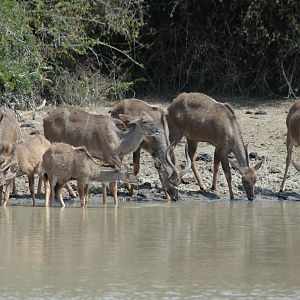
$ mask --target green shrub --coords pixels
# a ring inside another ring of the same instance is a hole
[[[0,91],[3,92],[26,93],[34,91],[36,87],[41,85],[46,81],[43,72],[46,68],[46,67],[38,49],[36,39],[29,26],[23,6],[14,0],[2,0],[0,7],[0,83]]]

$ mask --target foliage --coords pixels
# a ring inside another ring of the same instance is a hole
[[[274,1],[260,0],[233,1],[211,0],[176,0],[165,2],[155,0],[150,2],[148,26],[143,33],[146,37],[141,41],[151,45],[144,55],[142,61],[145,61],[145,68],[148,72],[148,78],[153,81],[152,85],[157,87],[161,90],[200,90],[212,93],[226,93],[243,95],[248,94],[270,95],[278,94],[288,96],[293,96],[298,92],[300,79],[299,68],[296,67],[299,62],[300,38],[300,3],[296,0],[278,0]]]
[[[299,61],[300,47],[300,2],[296,0],[247,0],[243,1],[205,0],[172,0],[168,1],[150,0],[2,0],[0,7],[0,87],[1,99],[5,99],[5,92],[9,95],[26,94],[25,100],[32,95],[40,95],[55,103],[87,103],[96,102],[104,98],[120,98],[138,93],[176,93],[185,90],[236,95],[278,95],[292,97],[299,95],[300,77]]]
[[[17,93],[22,92],[28,92],[34,89],[34,87],[43,83],[45,79],[43,75],[43,70],[46,66],[43,61],[37,46],[36,39],[29,26],[28,25],[28,20],[25,16],[24,8],[14,0],[2,0],[0,7],[0,92],[13,92]]]
[[[124,69],[128,66],[128,62],[138,65],[140,64],[129,55],[130,50],[134,45],[139,35],[139,30],[143,23],[142,0],[118,1],[98,0],[45,1],[41,0],[32,0],[27,3],[27,9],[31,17],[31,26],[39,41],[39,47],[44,58],[52,67],[52,72],[48,75],[52,82],[51,86],[56,88],[47,90],[56,101],[70,102],[70,95],[63,93],[73,89],[76,84],[83,87],[87,83],[83,74],[95,74],[92,78],[103,77],[99,82],[105,83],[101,90],[114,89],[114,95],[118,96],[119,90],[117,83],[125,73]],[[123,83],[124,89],[127,87],[126,83],[130,81],[130,73]],[[76,79],[76,83],[68,80],[70,78]],[[61,88],[61,93],[57,92],[56,87]],[[77,95],[82,97],[82,92]],[[86,87],[89,91],[91,87]],[[104,95],[98,95],[99,98]]]

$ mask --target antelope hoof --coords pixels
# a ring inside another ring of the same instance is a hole
[[[128,194],[129,196],[133,196],[133,187],[131,184],[131,186],[128,190]]]
[[[211,186],[210,191],[215,192],[217,191],[217,188],[215,186]]]
[[[72,192],[68,195],[72,198],[76,198],[77,196],[76,192],[74,191],[75,192]]]
[[[170,200],[175,201],[177,200],[173,200],[167,192],[165,195],[166,202],[168,202],[168,203],[172,201]]]
[[[204,185],[199,185],[200,189],[201,190],[205,192],[207,192],[207,189],[205,185],[203,184]]]

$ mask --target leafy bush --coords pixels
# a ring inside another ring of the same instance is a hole
[[[139,30],[143,25],[143,0],[116,1],[100,0],[87,1],[83,0],[55,1],[32,0],[27,3],[27,10],[30,14],[32,28],[39,41],[39,45],[43,58],[52,67],[52,71],[48,74],[51,84],[47,89],[47,95],[57,102],[69,102],[74,100],[78,102],[81,97],[88,99],[99,99],[108,94],[118,98],[127,88],[127,83],[131,81],[131,73],[126,70],[133,64],[139,65],[137,61],[130,56],[130,50],[136,42],[139,35]],[[86,92],[94,91],[94,80],[103,85],[99,90],[104,91],[104,95],[91,95],[86,98]],[[86,81],[86,74],[90,74],[91,78]],[[115,83],[120,82],[122,77],[122,86]],[[91,82],[91,86],[86,85]]]
[[[28,19],[25,14],[24,7],[14,0],[2,0],[0,7],[0,83],[0,91],[3,92],[25,93],[34,90],[36,86],[44,84],[45,78],[42,71],[47,68],[43,60],[37,47],[37,41],[28,24]]]
[[[300,50],[300,2],[296,0],[277,0],[273,1],[261,0],[230,1],[214,0],[172,0],[168,1],[152,0],[52,0],[2,0],[0,7],[0,85],[1,101],[20,95],[20,99],[29,99],[34,95],[45,97],[54,103],[96,103],[104,98],[120,98],[146,93],[167,93],[175,94],[181,91],[201,91],[211,94],[217,93],[235,95],[278,95],[292,97],[299,95],[300,71],[298,67]]]
[[[157,89],[177,91],[186,90],[200,90],[212,93],[235,94],[243,95],[247,94],[270,95],[278,94],[290,97],[298,93],[300,81],[300,69],[296,67],[299,62],[300,46],[300,2],[296,0],[283,0],[269,1],[265,0],[229,1],[214,0],[210,1],[184,0],[176,0],[165,2],[155,0],[149,2],[149,19],[143,33],[142,43],[151,45],[143,53],[142,60],[148,73],[148,78]]]

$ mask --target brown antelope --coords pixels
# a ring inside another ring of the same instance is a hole
[[[231,175],[228,154],[232,151],[238,163],[230,161],[233,167],[239,171],[242,176],[242,183],[249,200],[254,200],[254,189],[257,177],[256,173],[263,164],[264,159],[258,162],[254,167],[250,167],[247,149],[244,144],[238,123],[232,107],[228,104],[220,103],[209,97],[203,94],[197,93],[182,93],[169,105],[167,118],[170,132],[170,142],[176,144],[185,136],[187,140],[189,155],[192,161],[192,169],[200,187],[204,191],[206,188],[196,167],[195,156],[198,142],[207,142],[215,146],[212,189],[215,190],[217,182],[217,174],[221,162],[229,188],[230,198],[234,199],[231,181]]]
[[[51,189],[51,203],[53,203],[53,199],[55,194],[62,207],[65,207],[61,192],[62,186],[72,179],[77,180],[78,190],[80,199],[81,207],[87,207],[89,184],[93,181],[102,181],[106,182],[119,181],[132,181],[136,179],[130,172],[124,169],[115,169],[108,167],[104,167],[95,161],[88,152],[84,146],[79,147],[75,147],[62,143],[53,143],[44,154],[39,172],[43,175],[45,181],[46,193],[45,206],[49,206],[50,191]]]
[[[285,187],[286,178],[288,170],[291,160],[293,148],[295,146],[299,146],[300,144],[300,100],[298,100],[294,102],[294,103],[290,108],[286,121],[287,129],[287,137],[286,144],[287,150],[286,165],[283,179],[280,187],[280,191],[284,191]],[[298,169],[299,165],[293,162],[294,166]]]
[[[169,142],[169,130],[166,118],[167,111],[161,107],[154,107],[139,99],[125,99],[115,106],[111,112],[111,116],[118,119],[120,115],[124,114],[134,116],[138,116],[143,112],[145,112],[153,118],[155,126],[159,129],[160,133],[159,135],[150,136],[146,136],[138,148],[133,154],[133,166],[134,174],[137,175],[140,169],[140,153],[141,149],[145,149],[149,153],[150,153],[155,160],[155,166],[158,170],[160,179],[168,200],[170,196],[174,200],[178,200],[178,195],[177,188],[181,181],[181,177],[188,172],[190,164],[189,156],[187,154],[187,162],[185,170],[178,170],[170,159],[170,152],[173,152]],[[132,195],[132,188],[130,192]]]
[[[104,163],[114,158],[121,167],[121,161],[126,154],[136,151],[145,136],[159,134],[160,132],[156,127],[152,118],[146,112],[142,112],[140,116],[134,117],[126,115],[120,115],[120,119],[125,122],[131,124],[130,128],[126,131],[123,131],[118,128],[114,119],[109,116],[91,114],[78,109],[67,107],[59,107],[49,114],[43,121],[45,137],[52,142],[61,142],[69,144],[73,146],[85,146],[92,156],[103,159]],[[117,187],[115,181],[112,185],[113,194],[115,203],[117,203]],[[106,201],[106,185],[103,183],[103,200]]]
[[[6,206],[10,195],[10,187],[14,178],[24,175],[27,175],[29,184],[29,188],[32,198],[33,206],[35,206],[34,176],[36,172],[36,167],[42,161],[42,156],[47,149],[50,145],[50,142],[45,139],[43,135],[38,134],[29,137],[25,141],[21,140],[13,145],[9,144],[0,144],[0,161],[5,165],[0,171],[0,178],[2,178],[2,183],[5,183],[7,187],[6,188],[4,196],[3,206]]]
[[[8,144],[12,145],[21,139],[23,136],[17,117],[17,116],[14,110],[2,107],[1,109],[0,107],[0,156],[1,154],[1,144],[7,145]],[[2,195],[3,185],[1,185],[0,188],[0,203],[2,203]],[[0,164],[4,162],[1,162],[0,160]]]
[[[17,141],[21,139],[23,136],[20,126],[18,122],[16,113],[12,110],[7,108],[0,108],[0,142],[4,142],[6,143],[13,144]]]

